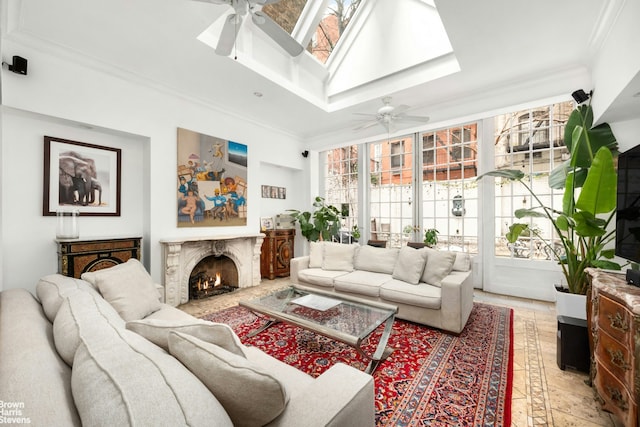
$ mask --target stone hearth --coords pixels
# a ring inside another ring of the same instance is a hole
[[[193,269],[201,260],[210,255],[219,256],[227,256],[235,263],[238,273],[238,288],[257,286],[261,283],[260,266],[260,254],[264,234],[249,234],[245,235],[211,236],[203,237],[185,237],[159,240],[163,247],[165,302],[170,305],[175,306],[189,302],[189,278]]]

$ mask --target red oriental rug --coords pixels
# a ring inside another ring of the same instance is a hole
[[[388,345],[396,350],[374,371],[376,415],[376,426],[511,426],[511,399],[513,372],[513,309],[475,303],[466,328],[457,337],[418,324],[396,319]],[[305,330],[282,323],[276,324],[252,338],[247,338],[247,334],[262,325],[266,319],[238,306],[204,316],[207,320],[229,324],[236,332],[244,344],[257,347],[276,358],[315,377],[337,362],[343,362],[361,370],[366,368],[367,362],[353,348]],[[372,352],[385,326],[381,325],[371,336],[368,351]]]

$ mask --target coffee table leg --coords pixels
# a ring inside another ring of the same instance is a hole
[[[247,337],[252,337],[262,332],[274,324],[278,323],[281,321],[273,319],[269,319],[265,324],[253,331],[248,334],[247,333]]]
[[[394,321],[394,316],[392,316],[387,319],[384,331],[381,337],[375,352],[370,358],[370,362],[365,371],[366,373],[370,374],[375,371],[380,362],[386,359],[394,350],[386,346],[392,330],[392,326]]]

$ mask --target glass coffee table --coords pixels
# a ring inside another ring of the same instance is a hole
[[[317,291],[309,291],[291,287],[260,298],[239,302],[239,305],[272,318],[262,326],[248,335],[254,336],[263,331],[275,323],[282,322],[294,325],[354,347],[358,353],[370,361],[365,372],[372,373],[380,362],[384,360],[392,353],[393,349],[386,346],[397,310],[396,306],[350,297]],[[381,323],[385,323],[384,331],[373,354],[368,354],[360,345]]]

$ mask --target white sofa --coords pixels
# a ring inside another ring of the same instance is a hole
[[[372,376],[343,364],[336,364],[316,379],[269,356],[258,349],[244,346],[228,326],[199,320],[173,307],[160,303],[157,291],[141,264],[134,261],[84,276],[88,281],[53,275],[43,277],[37,285],[37,297],[23,289],[9,289],[0,293],[0,400],[3,406],[3,422],[26,423],[37,426],[51,425],[156,426],[162,425],[219,426],[372,426],[374,422],[374,391]]]
[[[405,246],[400,249],[353,245],[325,242],[310,242],[310,255],[292,259],[290,266],[292,284],[299,288],[312,291],[316,289],[337,294],[344,294],[395,305],[399,308],[396,317],[441,329],[458,335],[463,329],[473,308],[473,288],[470,256],[466,253],[442,251],[429,248],[417,249]]]

